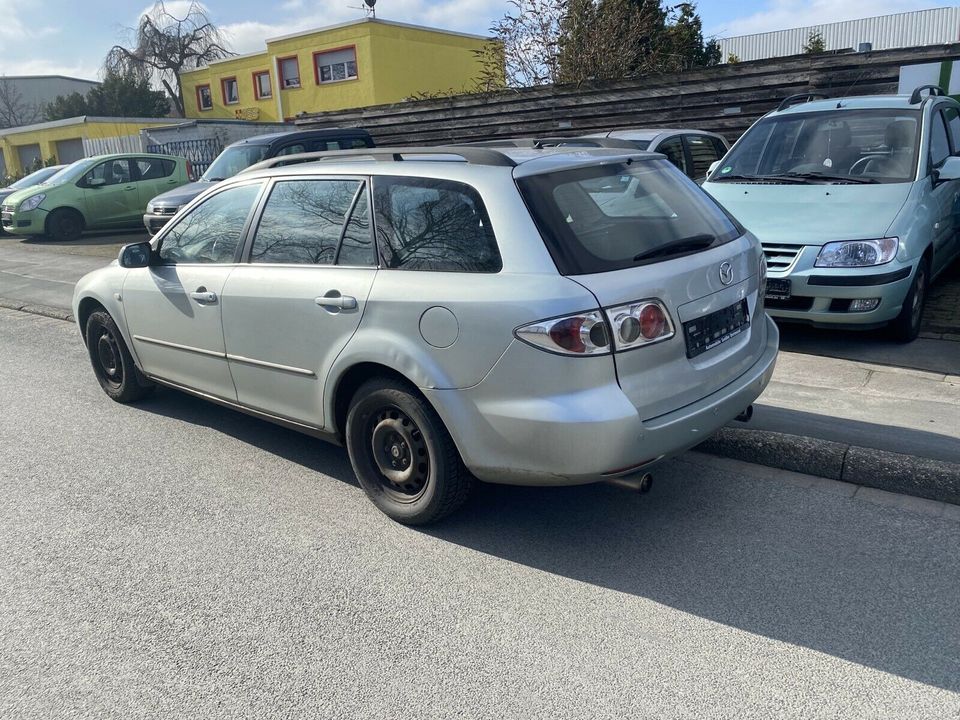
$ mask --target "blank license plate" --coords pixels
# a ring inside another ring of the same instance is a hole
[[[771,279],[767,278],[766,284],[765,299],[784,300],[790,299],[791,295],[791,279]]]
[[[742,300],[735,304],[683,324],[687,348],[687,358],[693,358],[727,341],[740,334],[749,327],[750,321],[749,312],[746,300]]]

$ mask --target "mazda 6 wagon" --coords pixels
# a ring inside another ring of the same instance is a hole
[[[630,476],[699,443],[751,405],[769,381],[777,354],[778,332],[763,307],[765,264],[759,242],[662,156],[629,150],[447,148],[345,151],[300,158],[311,162],[248,171],[210,189],[186,207],[150,241],[124,247],[117,263],[87,275],[75,287],[74,310],[97,379],[109,397],[120,402],[140,400],[159,383],[346,446],[357,478],[376,506],[400,523],[421,524],[435,520],[463,504],[475,481],[540,485],[588,483]]]

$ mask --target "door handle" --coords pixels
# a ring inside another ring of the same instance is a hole
[[[342,295],[336,290],[332,290],[323,296],[315,298],[315,303],[325,308],[335,308],[347,310],[357,309],[357,300],[354,296]]]
[[[190,293],[190,297],[199,303],[214,303],[217,301],[217,297],[216,293],[209,291],[202,287]]]
[[[124,188],[124,191],[132,191],[137,189],[135,185],[129,185]]]

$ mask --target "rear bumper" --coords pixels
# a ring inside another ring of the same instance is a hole
[[[747,371],[723,388],[691,404],[645,422],[614,379],[586,388],[577,388],[548,397],[528,397],[522,393],[523,384],[505,379],[499,363],[482,383],[465,390],[423,390],[444,421],[471,472],[483,481],[524,485],[568,485],[589,483],[639,472],[647,466],[699,444],[749,406],[763,391],[773,374],[780,336],[774,322],[765,317],[767,340],[761,356]],[[568,376],[557,376],[557,385],[566,388],[577,382]],[[550,372],[546,362],[533,360],[538,372]]]

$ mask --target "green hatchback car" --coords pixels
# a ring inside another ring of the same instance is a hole
[[[62,241],[77,240],[84,230],[139,227],[148,202],[157,195],[184,184],[189,181],[187,162],[184,158],[155,154],[131,154],[98,155],[80,160],[68,166],[41,185],[22,190],[4,198],[0,213],[2,228],[9,234],[43,236]]]

